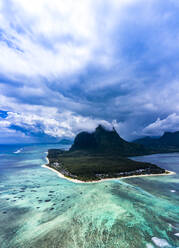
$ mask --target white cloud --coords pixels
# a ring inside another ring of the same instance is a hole
[[[75,114],[71,112],[62,112],[64,113],[50,112],[46,111],[46,115],[42,114],[37,114],[27,113],[8,112],[8,116],[4,119],[0,118],[0,132],[6,129],[6,132],[12,132],[12,129],[8,129],[13,125],[24,129],[31,133],[36,133],[40,132],[57,138],[68,137],[74,137],[80,130],[93,131],[98,124],[102,124],[107,127],[111,127],[111,124],[108,122],[103,120],[93,119],[88,117],[84,117]]]
[[[152,0],[147,2],[140,0],[50,0],[0,0],[0,74],[2,78],[0,85],[0,109],[9,111],[7,122],[1,122],[2,127],[8,132],[8,123],[31,129],[38,132],[39,130],[51,136],[61,137],[65,135],[72,136],[81,129],[92,130],[100,121],[109,126],[113,119],[117,119],[116,128],[126,137],[131,136],[132,132],[137,134],[159,115],[159,123],[163,121],[163,117],[175,112],[177,116],[179,112],[178,96],[179,98],[178,75],[178,26],[176,29],[176,1],[165,2]],[[149,125],[149,129],[154,130],[154,126]]]
[[[2,119],[2,121],[0,118],[0,128],[4,128],[3,129],[10,126],[10,122],[6,120]]]
[[[30,1],[26,0],[0,0],[1,5],[0,12],[0,27],[2,31],[2,40],[0,43],[0,67],[1,73],[7,74],[11,77],[15,75],[23,75],[28,77],[32,77],[44,76],[51,79],[61,76],[69,75],[83,69],[90,63],[94,62],[105,67],[111,66],[116,62],[112,58],[113,47],[111,43],[110,34],[122,15],[122,9],[129,4],[133,4],[135,2],[130,0],[126,1],[107,0],[103,1],[79,0],[75,1],[71,0],[62,1],[56,0],[51,1],[47,0]]]
[[[19,74],[27,76],[40,76],[55,77],[59,75],[72,73],[84,67],[89,60],[91,55],[90,55],[94,45],[95,33],[93,21],[93,15],[89,6],[89,1],[50,1],[45,0],[41,1],[12,0],[6,4],[4,0],[0,3],[9,8],[9,12],[8,12],[2,8],[1,15],[1,28],[4,32],[3,36],[4,40],[0,45],[0,66],[3,73]]]
[[[158,118],[154,123],[152,123],[143,129],[143,133],[146,135],[161,135],[166,131],[173,131],[171,132],[178,131],[179,129],[179,114],[178,116],[175,112],[164,119],[162,119]]]
[[[32,138],[20,131],[14,130],[10,128],[11,122],[0,118],[0,143],[4,143],[2,144],[9,143],[16,143],[23,142],[21,143],[28,142],[32,142],[33,138]]]

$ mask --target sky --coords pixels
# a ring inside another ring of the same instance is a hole
[[[84,0],[0,0],[0,143],[20,143],[55,142],[63,138],[73,139],[77,133],[83,130],[92,132],[98,124],[102,124],[108,128],[114,127],[122,137],[130,141],[147,135],[154,136],[160,136],[166,131],[179,131],[179,0],[173,0]]]

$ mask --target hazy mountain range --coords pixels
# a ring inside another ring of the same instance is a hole
[[[170,152],[179,151],[179,131],[175,132],[166,132],[160,137],[155,138],[149,136],[135,140],[134,143],[142,145],[147,149],[153,151],[166,152]]]

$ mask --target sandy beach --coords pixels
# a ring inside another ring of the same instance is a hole
[[[126,178],[144,177],[153,176],[164,176],[177,174],[175,172],[169,171],[166,170],[166,173],[158,174],[153,174],[137,175],[127,176],[112,178],[106,178],[98,180],[90,181],[83,181],[76,179],[70,178],[63,175],[63,174],[56,170],[50,167],[46,164],[42,165],[43,168],[46,168],[54,172],[60,177],[64,179],[68,180],[74,183],[98,183],[107,181],[112,180],[118,180]],[[49,163],[48,157],[46,157],[47,163]]]

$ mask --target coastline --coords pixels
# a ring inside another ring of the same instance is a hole
[[[56,173],[59,177],[70,181],[74,183],[98,183],[107,181],[112,180],[116,180],[130,178],[140,177],[157,176],[161,176],[174,175],[177,173],[170,171],[166,170],[166,173],[158,174],[149,174],[139,175],[125,176],[113,178],[106,178],[98,180],[88,181],[83,181],[76,179],[70,178],[65,176],[61,173],[53,168],[52,168],[46,164],[45,164],[40,167],[42,167],[50,170]],[[46,157],[47,163],[49,163],[49,161],[48,157]]]

